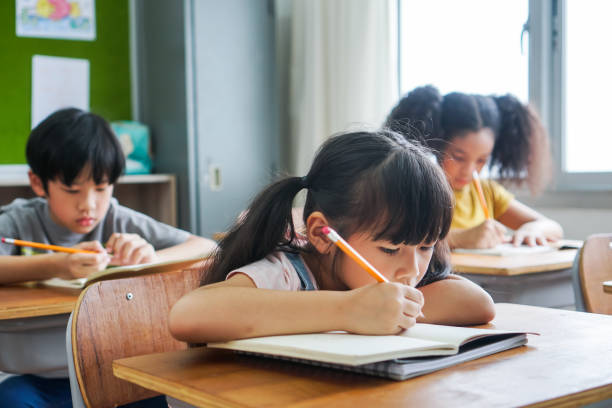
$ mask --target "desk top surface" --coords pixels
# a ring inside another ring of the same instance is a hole
[[[612,294],[612,281],[605,281],[607,282],[603,282],[603,286],[604,292]]]
[[[297,407],[414,406],[445,407],[452,406],[473,407],[490,406],[511,407],[532,404],[536,406],[577,406],[612,397],[612,320],[610,316],[511,304],[498,304],[496,317],[491,327],[538,332],[540,336],[530,335],[527,346],[499,353],[415,378],[399,382],[363,375],[269,359],[237,355],[230,351],[199,348],[127,358],[114,361],[113,368],[116,376],[197,406],[259,407]]]
[[[577,253],[577,249],[566,249],[549,252],[517,256],[499,256],[453,253],[451,255],[451,263],[455,272],[462,273],[480,274],[506,276],[553,271],[571,268]]]
[[[0,320],[53,315],[72,312],[81,291],[76,290],[45,287],[34,284],[26,284],[24,285],[8,285],[4,286],[0,285]]]

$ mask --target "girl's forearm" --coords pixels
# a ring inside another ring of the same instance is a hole
[[[342,329],[345,324],[343,307],[347,292],[325,291],[301,291],[297,292],[269,290],[245,287],[222,287],[203,287],[187,295],[176,303],[170,314],[170,330],[177,339],[193,343],[208,342],[272,335],[320,332]]]
[[[483,324],[492,320],[495,314],[494,304],[489,294],[484,291],[481,287],[466,279],[452,274],[448,278],[420,287],[425,299],[423,310],[425,317],[417,321],[424,323],[455,325],[470,325]]]

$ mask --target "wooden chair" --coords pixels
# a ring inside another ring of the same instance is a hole
[[[81,293],[67,329],[67,343],[71,389],[74,408],[83,406],[99,408],[114,407],[158,395],[157,394],[114,377],[112,371],[112,362],[116,359],[144,354],[176,350],[187,348],[187,344],[173,339],[168,329],[168,316],[170,308],[184,294],[198,287],[203,269],[201,264],[187,269],[141,276],[97,282],[88,287]]]
[[[595,234],[588,237],[585,241],[583,246],[576,256],[573,269],[573,276],[574,290],[577,310],[605,314],[612,314],[612,297],[604,292],[602,288],[602,282],[612,279],[612,234]]]

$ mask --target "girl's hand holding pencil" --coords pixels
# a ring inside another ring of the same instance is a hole
[[[351,333],[374,335],[383,335],[398,334],[413,326],[421,315],[424,302],[424,297],[418,289],[395,282],[376,283],[345,292],[347,293],[346,321],[349,326],[345,329]]]
[[[469,248],[482,249],[495,247],[497,245],[502,243],[509,242],[510,238],[506,234],[506,227],[497,221],[492,219],[488,219],[475,227],[462,230],[455,231],[452,236],[452,246],[458,248]]]
[[[419,290],[407,285],[391,282],[372,265],[335,231],[327,226],[322,228],[322,232],[350,258],[358,264],[379,283],[351,290],[349,294],[349,305],[346,309],[349,314],[355,313],[345,321],[354,323],[347,330],[354,333],[365,334],[397,334],[414,325],[418,317],[424,317],[421,310],[424,303],[424,297]]]

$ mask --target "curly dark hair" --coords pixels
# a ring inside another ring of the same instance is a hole
[[[403,134],[405,137],[414,139],[415,129],[421,135],[416,137],[434,151],[440,160],[448,144],[456,137],[461,137],[467,132],[478,131],[484,128],[492,129],[495,138],[495,142],[488,166],[496,170],[501,181],[527,182],[533,192],[538,191],[549,176],[550,154],[547,134],[540,120],[533,109],[519,101],[515,96],[508,94],[501,96],[488,96],[455,92],[442,96],[435,86],[427,85],[413,90],[404,96],[393,109],[386,120],[386,127]]]

